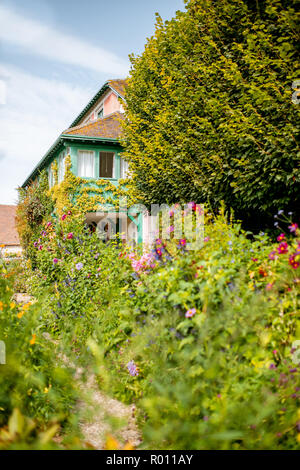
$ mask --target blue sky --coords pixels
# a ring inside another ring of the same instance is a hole
[[[159,13],[164,20],[172,18],[176,11],[185,9],[183,0],[45,0],[1,0],[0,9],[0,204],[14,204],[17,199],[16,187],[22,184],[33,168],[61,132],[66,129],[79,112],[108,78],[124,78],[129,72],[128,53],[140,54],[143,50],[146,39],[154,33],[155,12]]]

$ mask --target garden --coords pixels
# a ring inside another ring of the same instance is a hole
[[[93,446],[83,439],[77,402],[84,399],[76,378],[79,368],[83,369],[81,381],[86,384],[92,373],[97,388],[104,393],[136,408],[136,420],[142,436],[138,449],[296,449],[300,446],[299,381],[299,275],[300,257],[299,228],[290,215],[276,214],[276,242],[263,232],[256,235],[246,232],[221,208],[218,214],[205,213],[205,237],[201,247],[189,251],[187,239],[164,241],[158,238],[151,250],[145,252],[122,245],[117,239],[106,245],[70,211],[59,218],[45,221],[37,238],[33,241],[35,270],[27,260],[26,278],[22,280],[35,302],[19,305],[12,300],[20,269],[20,262],[1,263],[1,338],[5,340],[8,360],[6,367],[1,366],[1,448],[89,448]],[[118,437],[118,429],[123,423],[114,418],[112,434],[108,434],[108,447],[132,446],[131,442],[122,442]],[[190,212],[197,210],[197,205],[190,203]],[[176,209],[170,213],[171,222],[176,216]]]
[[[131,58],[123,128],[123,158],[129,163],[130,177],[115,190],[114,198],[121,197],[123,185],[130,204],[143,203],[149,209],[152,203],[169,205],[168,238],[158,230],[152,246],[127,245],[118,234],[106,244],[86,223],[85,213],[95,211],[103,201],[102,188],[93,196],[82,188],[82,181],[72,174],[69,156],[63,181],[49,189],[47,174],[44,170],[30,186],[20,189],[17,223],[23,250],[22,258],[0,259],[0,358],[0,449],[75,449],[300,450],[300,193],[299,150],[297,141],[299,106],[291,101],[293,79],[299,79],[295,2],[274,0],[263,2],[186,0],[186,10],[165,23],[158,15],[155,31],[140,56]],[[187,236],[176,237],[175,225],[178,218],[204,234],[196,244]],[[18,300],[17,293],[27,294],[27,300]]]

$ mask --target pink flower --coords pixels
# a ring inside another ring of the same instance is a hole
[[[288,252],[288,246],[287,242],[281,242],[278,247],[277,250],[279,254],[284,254]]]
[[[196,309],[195,308],[191,308],[193,309],[189,309],[185,314],[185,317],[188,318],[189,318],[193,317],[196,313]]]
[[[285,238],[285,234],[283,233],[282,233],[277,237],[277,241],[281,241]]]
[[[168,227],[167,231],[170,233],[174,231],[174,226],[172,225],[169,227]]]
[[[67,239],[72,239],[73,237],[73,233],[71,232],[67,234]]]
[[[268,283],[266,286],[266,290],[268,290],[268,291],[272,289],[273,285],[273,283]]]
[[[295,233],[298,228],[298,224],[296,223],[291,224],[289,227],[288,227],[291,233],[295,232],[293,233]]]
[[[210,239],[210,237],[205,237],[204,240],[204,242],[208,242]]]
[[[53,224],[50,222],[49,222],[45,225],[48,227],[49,227]]]

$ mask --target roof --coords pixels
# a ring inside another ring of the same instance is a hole
[[[98,120],[88,124],[77,125],[85,114],[91,109],[102,95],[109,89],[115,92],[119,97],[125,101],[125,93],[127,85],[127,80],[123,79],[113,79],[106,82],[72,123],[69,128],[60,135],[32,171],[22,185],[22,187],[26,187],[38,174],[41,169],[45,166],[50,157],[54,155],[60,148],[63,148],[64,142],[67,140],[90,139],[94,138],[103,142],[108,142],[111,144],[117,144],[117,140],[121,134],[121,127],[117,116],[123,118],[122,114],[118,112],[114,113],[102,119],[102,123],[98,122]],[[109,119],[108,122],[104,120]],[[111,117],[115,114],[114,118]]]
[[[103,118],[100,118],[94,121],[70,128],[63,132],[62,135],[72,135],[92,137],[101,137],[107,139],[118,139],[121,135],[122,131],[120,121],[124,118],[123,114],[117,111]]]
[[[13,205],[0,205],[0,245],[4,244],[7,245],[20,245],[20,242],[18,234],[15,223],[16,213],[17,206]]]
[[[92,107],[108,88],[115,92],[119,97],[125,101],[125,93],[127,86],[127,79],[111,79],[113,80],[108,80],[94,96],[71,124],[70,127],[73,127],[77,125],[83,117]]]

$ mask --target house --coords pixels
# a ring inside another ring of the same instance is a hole
[[[21,250],[20,242],[17,230],[15,221],[16,217],[16,210],[17,206],[13,205],[0,205],[0,249],[1,253],[5,256],[9,256],[11,254],[20,254],[22,249]]]
[[[122,149],[119,140],[121,133],[121,126],[120,122],[124,116],[124,111],[126,80],[117,79],[107,81],[74,120],[68,129],[63,131],[25,181],[21,187],[26,187],[37,178],[41,170],[45,169],[48,171],[50,187],[63,181],[65,170],[65,159],[69,154],[71,161],[71,171],[77,176],[82,178],[86,187],[94,188],[96,180],[106,181],[117,187],[120,179],[126,177],[128,169],[127,163],[120,156]],[[118,215],[113,220],[102,213],[92,212],[86,214],[86,222],[90,225],[97,225],[100,231],[113,233],[118,232],[124,233],[126,239],[132,239],[136,242],[142,242],[143,222],[143,214],[137,211],[130,213],[126,210],[125,212],[118,211]],[[55,181],[53,169],[53,161],[57,166],[57,180]],[[107,212],[112,207],[108,204]]]

